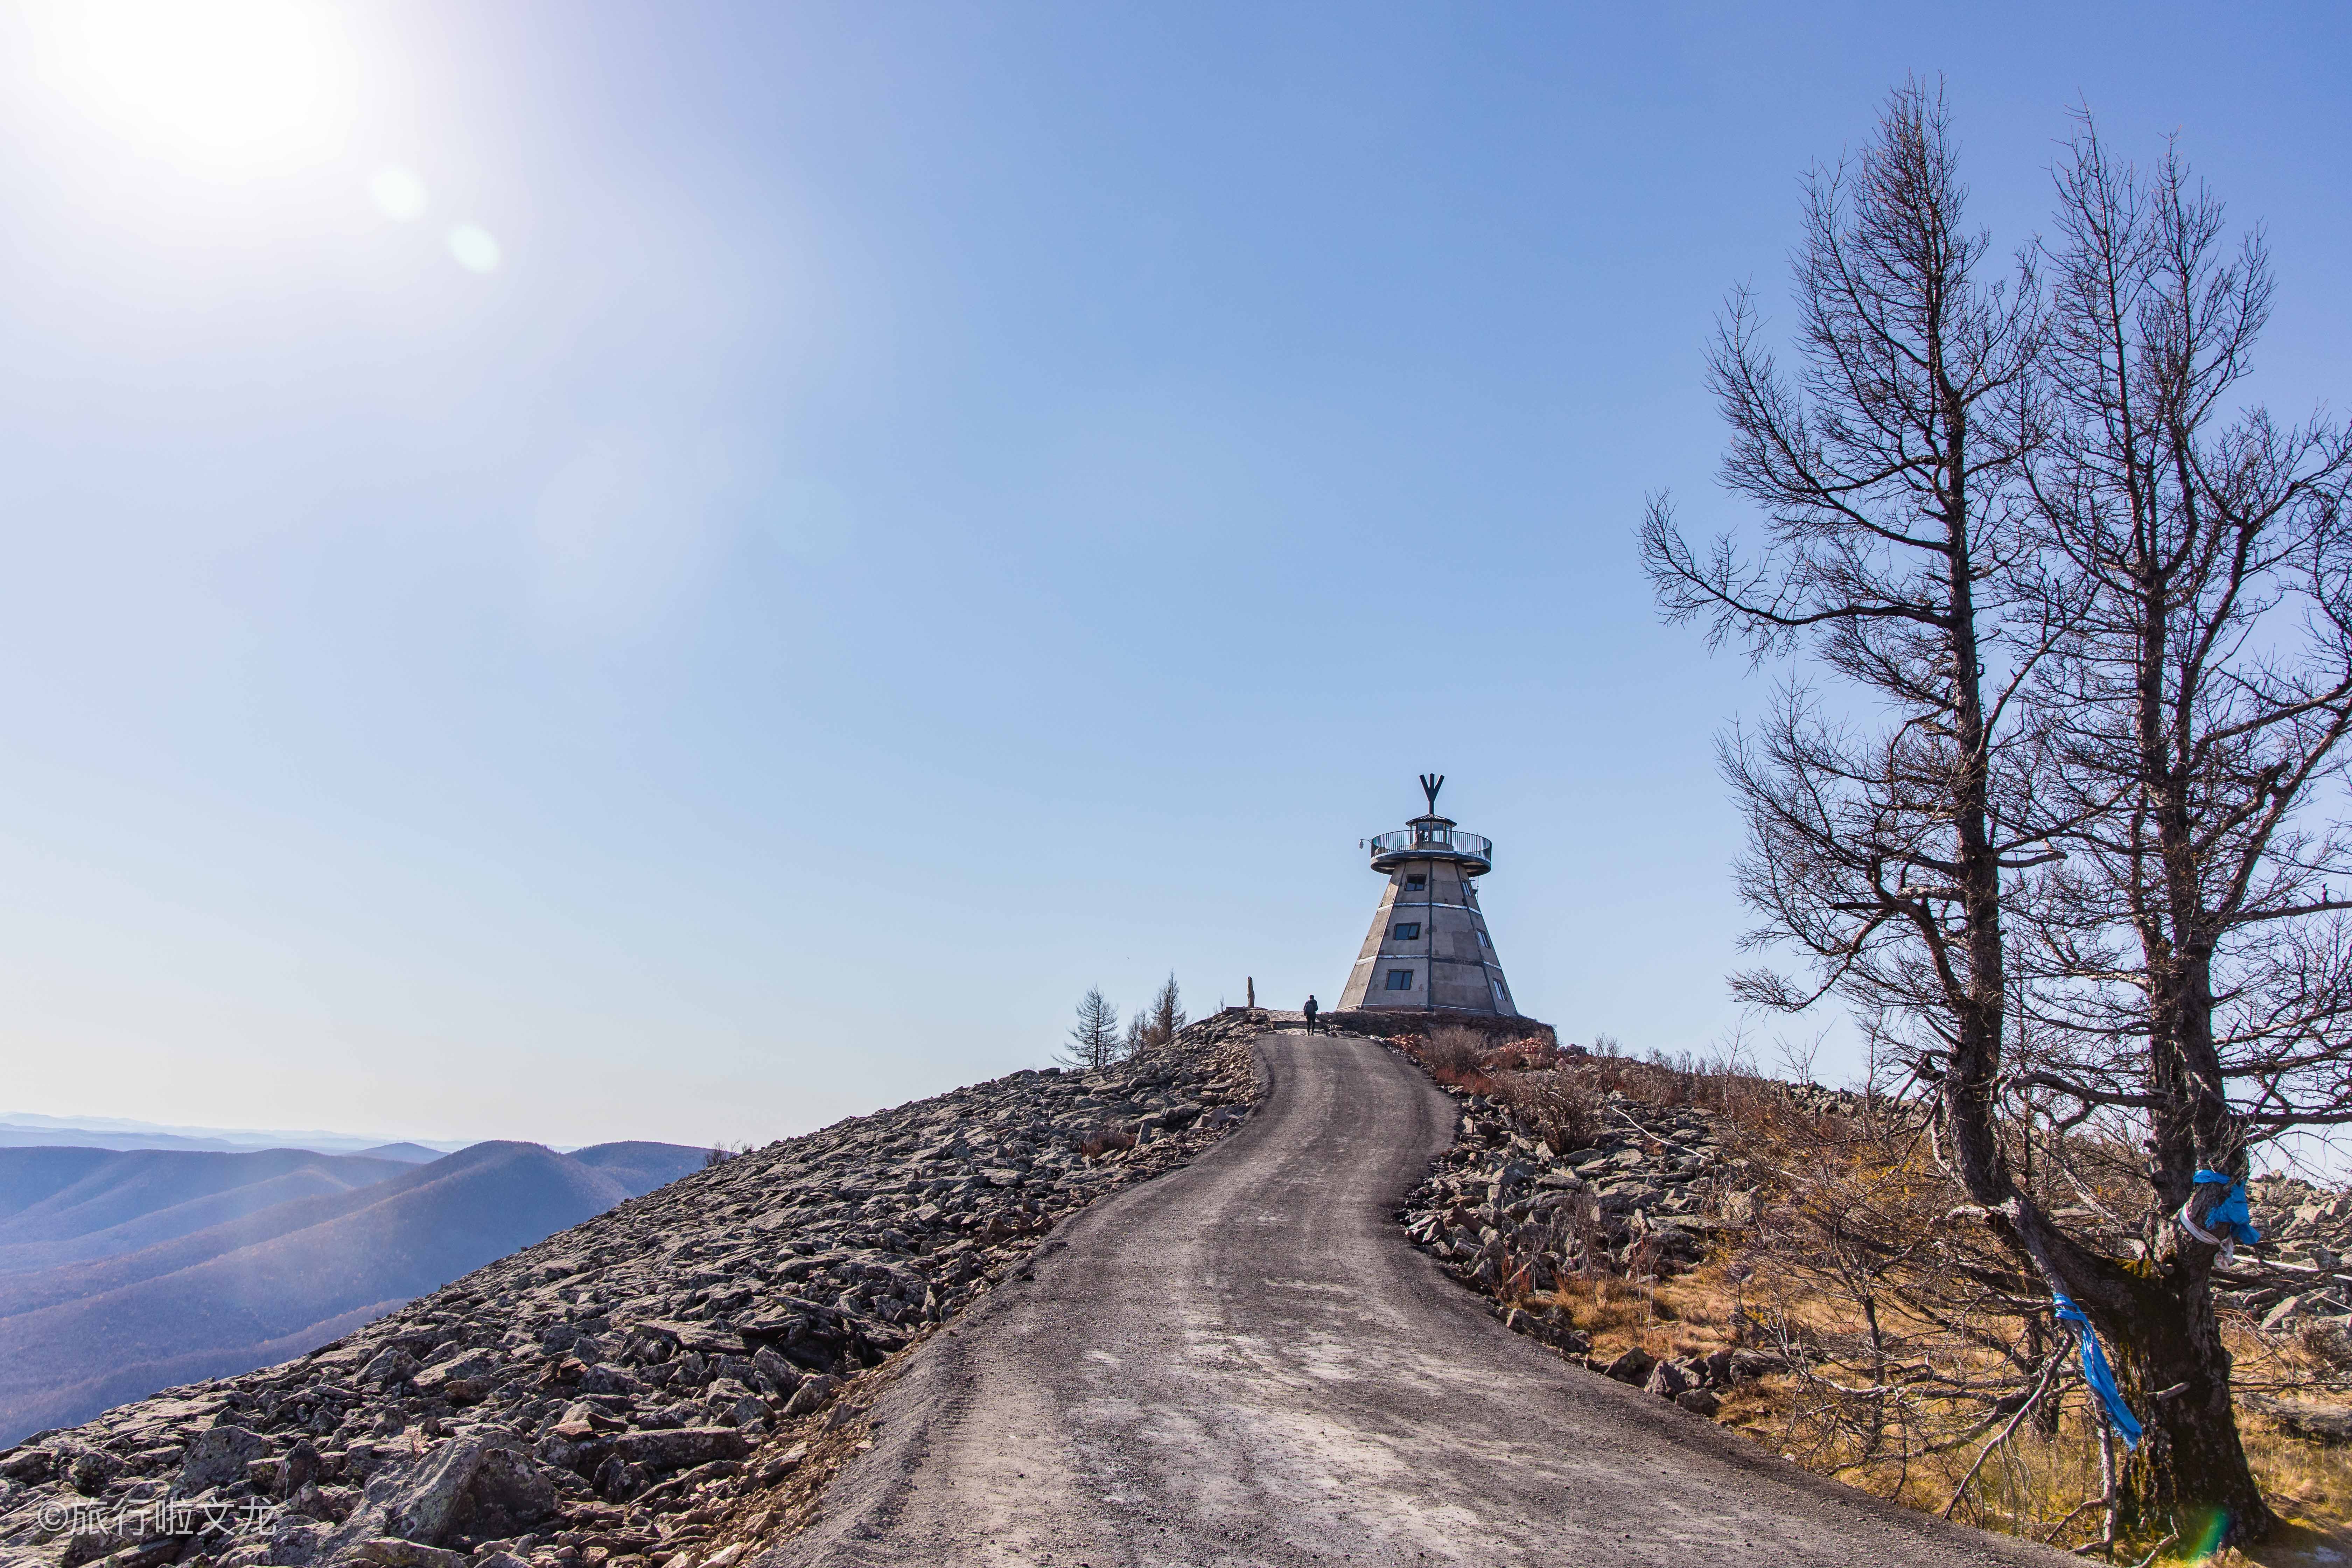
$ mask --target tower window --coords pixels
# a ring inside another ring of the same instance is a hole
[[[1391,969],[1386,973],[1386,989],[1391,991],[1408,991],[1412,989],[1414,972],[1409,969]]]
[[[1498,979],[1491,983],[1493,987],[1496,1001],[1498,1006],[1508,1006],[1508,999],[1502,984]]]
[[[1491,949],[1492,945],[1488,933],[1482,928],[1477,931],[1481,946]]]
[[[1421,890],[1426,888],[1426,875],[1408,875],[1403,885],[1409,890]]]
[[[1416,940],[1421,934],[1421,922],[1401,922],[1394,927],[1394,939],[1403,941]]]

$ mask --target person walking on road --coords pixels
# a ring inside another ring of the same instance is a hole
[[[1318,1032],[1318,1004],[1311,993],[1303,1008],[1306,1029],[1308,1033]]]

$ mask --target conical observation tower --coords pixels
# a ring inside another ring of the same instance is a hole
[[[1428,809],[1402,830],[1371,838],[1370,867],[1389,877],[1389,884],[1343,994],[1340,1009],[1410,1010],[1510,1017],[1517,1015],[1477,900],[1475,880],[1491,869],[1492,841],[1457,829],[1454,822],[1434,811],[1443,775],[1421,776]]]

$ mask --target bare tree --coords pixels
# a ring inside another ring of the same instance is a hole
[[[1123,1056],[1117,1008],[1104,997],[1098,987],[1090,987],[1076,1006],[1077,1020],[1067,1035],[1069,1043],[1057,1058],[1066,1066],[1085,1071],[1097,1071],[1117,1062]]]
[[[1734,981],[1751,1002],[1795,1011],[1838,992],[1933,1090],[1937,1152],[2021,1272],[1973,1271],[1996,1291],[2066,1293],[2114,1344],[2124,1393],[2150,1434],[2123,1476],[2125,1514],[2252,1541],[2272,1524],[2238,1440],[2211,1294],[2216,1249],[2174,1215],[2197,1222],[2249,1167],[2249,1148],[2299,1129],[2352,1122],[2352,940],[2336,889],[2352,876],[2352,834],[2316,818],[2341,790],[2352,710],[2352,533],[2342,522],[2352,435],[2224,408],[2267,314],[2271,283],[2258,240],[2228,251],[2220,210],[2170,156],[2147,179],[2110,164],[2087,126],[2059,171],[2060,230],[2047,308],[2027,263],[2009,289],[1975,281],[1987,246],[1959,227],[1959,194],[1941,103],[1915,86],[1897,92],[1858,163],[1816,178],[1797,273],[1803,371],[1791,387],[1759,344],[1752,303],[1737,295],[1710,364],[1734,436],[1724,479],[1768,510],[1768,546],[1751,562],[1727,538],[1695,553],[1656,501],[1643,528],[1643,554],[1671,619],[1701,618],[1759,659],[1801,647],[1879,712],[1874,728],[1792,684],[1759,733],[1726,742],[1725,766],[1751,826],[1739,888],[1766,918],[1753,942],[1794,945],[1812,960],[1810,982],[1754,971]],[[2119,1221],[2118,1193],[2154,1193],[2134,1232]]]
[[[1750,827],[1738,887],[1764,918],[1750,944],[1792,946],[1811,961],[1809,981],[1762,969],[1735,977],[1737,993],[1763,1006],[1797,1012],[1835,991],[1853,1005],[1866,1029],[1921,1063],[1939,1084],[1948,1152],[1970,1195],[2029,1250],[2049,1227],[2012,1182],[1995,1123],[2008,994],[2002,901],[2012,877],[2052,854],[2028,760],[2018,692],[2053,637],[2038,602],[2008,595],[2005,567],[2019,549],[2024,464],[2040,437],[2032,380],[2039,348],[2038,283],[2026,258],[2002,281],[1984,280],[1989,239],[1963,227],[1963,195],[1942,97],[1913,83],[1891,94],[1872,143],[1857,159],[1812,177],[1795,276],[1801,369],[1792,384],[1761,341],[1753,299],[1736,293],[1710,357],[1710,381],[1733,433],[1721,479],[1766,511],[1765,546],[1746,559],[1727,534],[1702,555],[1686,544],[1664,499],[1653,501],[1642,531],[1643,556],[1670,620],[1705,619],[1713,643],[1739,640],[1758,660],[1801,647],[1845,683],[1844,695],[1877,722],[1832,714],[1804,684],[1785,687],[1759,733],[1727,738],[1722,762]]]
[[[2342,779],[2352,701],[2352,546],[2341,516],[2352,441],[2340,425],[2279,426],[2264,410],[2227,411],[2268,313],[2273,286],[2258,235],[2229,247],[2221,209],[2171,151],[2146,175],[2113,163],[2086,120],[2060,168],[2048,344],[2049,437],[2031,462],[2038,582],[2066,611],[2068,632],[2038,670],[2033,697],[2063,805],[2067,862],[2042,874],[2024,903],[2035,937],[2028,994],[2039,1060],[2011,1086],[2055,1092],[2061,1129],[2098,1116],[2148,1155],[2143,1174],[2153,1192],[2137,1258],[2063,1247],[2051,1256],[2064,1286],[2116,1346],[2118,1375],[2150,1434],[2126,1474],[2126,1516],[2223,1510],[2231,1540],[2257,1540],[2272,1522],[2238,1440],[2211,1288],[2215,1249],[2169,1216],[2200,1217],[2227,1190],[2197,1173],[2247,1177],[2250,1148],[2295,1128],[2352,1121],[2352,957],[2334,887],[2352,879],[2352,836],[2310,818]]]
[[[1141,1014],[1145,1021],[1142,1032],[1144,1044],[1156,1047],[1171,1041],[1187,1021],[1176,979],[1171,971],[1161,987],[1157,990]]]
[[[1766,543],[1751,560],[1727,536],[1702,555],[1685,544],[1663,500],[1653,503],[1642,534],[1644,558],[1670,619],[1705,618],[1713,642],[1740,640],[1755,660],[1801,648],[1842,681],[1838,710],[1801,682],[1785,687],[1760,731],[1726,742],[1723,762],[1751,832],[1738,874],[1741,895],[1766,917],[1751,943],[1796,948],[1811,961],[1808,980],[1761,969],[1735,977],[1735,990],[1760,1006],[1799,1012],[1834,992],[1854,1006],[1874,1049],[1900,1058],[1933,1092],[1935,1149],[2017,1272],[1974,1265],[1969,1277],[2021,1304],[2108,1277],[2108,1259],[2054,1219],[2049,1183],[2005,1098],[2014,1087],[2009,907],[2063,857],[2054,839],[2114,802],[2049,792],[2049,734],[2033,704],[2038,673],[2082,613],[2082,583],[2042,570],[2034,475],[2049,434],[2041,285],[2030,256],[2004,280],[1986,280],[1987,237],[1962,226],[1963,195],[1942,99],[1914,84],[1895,92],[1864,153],[1812,181],[1796,278],[1801,369],[1792,384],[1761,342],[1752,300],[1737,294],[1710,360],[1711,380],[1734,434],[1722,479],[1766,510]],[[2032,1361],[2047,1366],[2035,1316]]]

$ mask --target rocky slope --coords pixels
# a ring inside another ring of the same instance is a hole
[[[2307,1325],[2323,1325],[2341,1331],[2352,1330],[2352,1272],[2346,1269],[2352,1256],[2352,1193],[2294,1177],[2275,1177],[2249,1183],[2251,1212],[2264,1238],[2259,1253],[2273,1279],[2221,1294],[2221,1301],[2258,1316],[2265,1331],[2296,1330]]]
[[[1464,1107],[1457,1142],[1408,1200],[1400,1216],[1411,1236],[1468,1287],[1494,1298],[1551,1290],[1554,1281],[1587,1268],[1622,1278],[1672,1272],[1702,1258],[1712,1234],[1736,1228],[1754,1190],[1741,1162],[1727,1153],[1705,1111],[1645,1104],[1614,1089],[1601,1100],[1599,1126],[1589,1142],[1560,1152],[1519,1130],[1499,1106],[1454,1089]],[[1637,1349],[1603,1361],[1587,1359],[1590,1369],[1646,1388],[1706,1415],[1716,1414],[1717,1391],[1764,1373],[1777,1363],[1760,1352],[1728,1352],[1686,1363],[1660,1363]],[[1556,1308],[1542,1316],[1513,1307],[1507,1324],[1578,1358],[1591,1346]]]
[[[1705,1257],[1714,1240],[1737,1237],[1751,1216],[1758,1179],[1730,1149],[1717,1119],[1704,1109],[1651,1104],[1613,1089],[1601,1100],[1595,1135],[1577,1148],[1555,1151],[1485,1097],[1449,1088],[1464,1106],[1458,1139],[1399,1214],[1412,1236],[1466,1286],[1498,1300],[1551,1289],[1553,1282],[1586,1269],[1619,1279],[1672,1275]],[[2283,1175],[2250,1183],[2252,1214],[2266,1240],[2242,1256],[2239,1289],[2222,1290],[2217,1300],[2269,1334],[2330,1333],[2342,1337],[2336,1359],[2352,1362],[2352,1194]],[[1751,1350],[1663,1363],[1636,1349],[1585,1364],[1712,1415],[1722,1391],[1780,1368],[1778,1357]],[[1543,1316],[1514,1308],[1506,1321],[1572,1357],[1584,1357],[1591,1343],[1555,1310]],[[1832,1113],[1852,1113],[1857,1097],[1812,1086],[1780,1085],[1778,1090]],[[2326,1426],[2331,1441],[2352,1440],[2352,1421],[2335,1415]]]
[[[538,1144],[489,1142],[422,1166],[367,1161],[391,1173],[368,1184],[287,1199],[127,1251],[50,1268],[0,1275],[0,1443],[38,1428],[80,1422],[112,1405],[195,1378],[237,1373],[314,1349],[407,1300],[700,1166],[704,1152],[667,1145],[611,1144],[563,1155]],[[168,1162],[259,1158],[164,1152],[142,1157]],[[149,1185],[133,1201],[169,1194]]]
[[[695,1174],[486,1267],[295,1363],[172,1390],[72,1429],[38,1434],[0,1457],[0,1562],[53,1568],[372,1563],[386,1568],[630,1568],[650,1558],[716,1568],[806,1517],[826,1466],[857,1438],[862,1403],[838,1394],[1016,1268],[1057,1216],[1183,1161],[1238,1122],[1255,1089],[1248,1042],[1264,1025],[1234,1009],[1192,1026],[1163,1049],[1105,1073],[1024,1072],[775,1143]]]

